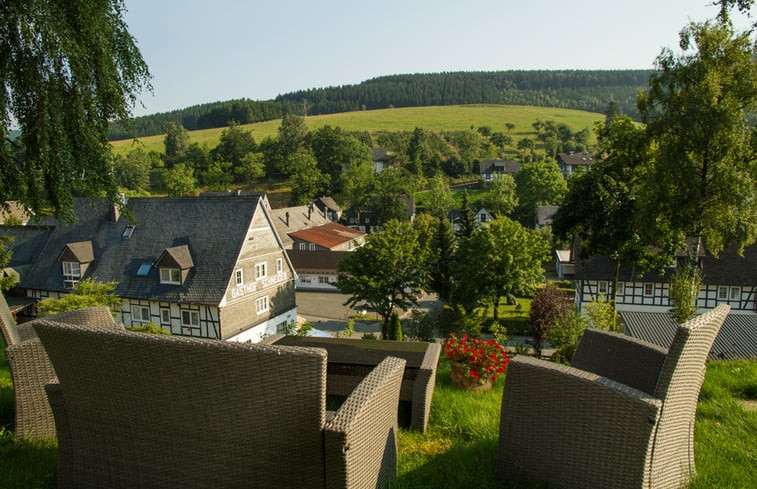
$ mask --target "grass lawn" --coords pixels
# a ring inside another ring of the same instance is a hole
[[[553,120],[558,123],[564,123],[576,132],[588,127],[591,132],[590,145],[595,143],[593,125],[595,121],[603,120],[605,115],[577,110],[526,106],[488,105],[459,105],[452,106],[412,107],[348,112],[344,113],[310,116],[306,117],[305,122],[311,131],[325,126],[340,127],[347,131],[367,131],[373,134],[380,131],[411,131],[418,127],[431,131],[466,130],[483,126],[489,126],[495,131],[506,131],[504,124],[508,122],[515,124],[515,128],[509,133],[515,143],[524,137],[535,138],[536,132],[531,124],[538,119],[543,120]],[[269,136],[276,137],[281,120],[274,120],[240,126],[245,130],[251,130],[255,140],[259,142]],[[225,128],[214,128],[189,132],[189,143],[207,144],[211,148],[218,144],[221,133]],[[139,144],[147,151],[154,150],[160,153],[164,151],[164,134],[139,138]],[[119,154],[126,154],[134,145],[133,139],[112,141],[113,150]]]
[[[537,489],[542,485],[517,481],[498,482],[494,477],[502,383],[498,381],[490,392],[470,393],[458,390],[451,385],[449,364],[443,359],[439,366],[428,431],[425,435],[402,429],[399,435],[399,456],[398,479],[392,487],[401,489],[440,488],[458,489],[479,488],[506,488]],[[709,363],[697,415],[695,444],[698,475],[690,489],[716,489],[757,487],[757,360],[731,362],[720,361]],[[16,441],[7,430],[12,429],[12,389],[4,353],[0,358],[0,424],[0,485],[5,489],[55,487],[56,456],[54,443],[29,443]]]

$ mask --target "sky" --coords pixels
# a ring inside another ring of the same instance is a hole
[[[267,101],[290,91],[353,84],[384,75],[457,71],[480,71],[560,69],[651,69],[664,46],[677,51],[679,31],[689,22],[714,18],[718,10],[710,0],[454,0],[213,0],[125,0],[127,11],[125,19],[152,74],[153,93],[143,93],[133,112],[136,116],[184,108],[196,104],[242,98]],[[732,14],[737,27],[746,27],[749,21],[739,14]]]

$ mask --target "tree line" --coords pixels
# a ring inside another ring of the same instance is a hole
[[[652,72],[648,70],[607,70],[589,71],[569,70],[541,71],[463,72],[397,75],[376,78],[357,84],[297,91],[281,95],[270,101],[259,101],[244,99],[207,103],[173,111],[138,117],[128,124],[118,123],[111,125],[110,140],[161,134],[167,122],[180,125],[189,130],[224,127],[232,120],[244,124],[281,118],[283,114],[314,115],[396,107],[472,104],[506,104],[566,108],[603,113],[610,102],[614,102],[623,113],[638,116],[635,101],[637,91],[646,86]]]

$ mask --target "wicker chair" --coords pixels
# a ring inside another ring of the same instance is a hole
[[[34,331],[32,322],[16,325],[5,298],[0,294],[0,327],[7,346],[5,352],[14,387],[15,415],[15,435],[20,438],[36,439],[55,437],[55,424],[45,391],[45,385],[55,380],[55,373],[48,357]],[[102,306],[64,313],[50,318],[75,324],[98,324],[112,329],[117,327],[109,308]]]
[[[59,446],[58,486],[62,488],[211,488],[265,487],[276,488],[377,488],[385,485],[396,476],[397,450],[397,404],[405,361],[391,356],[374,369],[335,413],[325,411],[327,353],[321,349],[258,345],[98,330],[41,320],[34,326],[58,374],[59,383],[46,387],[57,425]]]
[[[635,488],[656,489],[679,488],[687,484],[695,469],[694,460],[693,431],[697,399],[705,375],[705,359],[730,308],[723,304],[680,326],[669,350],[621,335],[594,330],[585,331],[570,367],[521,356],[514,358],[509,365],[502,400],[497,472],[500,479],[518,476],[550,482],[550,487],[575,488]]]

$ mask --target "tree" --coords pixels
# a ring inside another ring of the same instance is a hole
[[[490,182],[488,186],[488,192],[484,202],[485,207],[497,216],[506,216],[512,214],[518,204],[518,200],[514,176],[506,174],[497,177]]]
[[[530,331],[532,338],[532,345],[535,351],[537,358],[541,356],[543,340],[547,337],[549,330],[554,327],[557,322],[565,319],[568,315],[573,305],[573,299],[553,284],[549,284],[536,293],[531,304],[528,321]]]
[[[376,177],[376,185],[371,200],[371,207],[379,223],[383,223],[393,219],[400,220],[409,220],[409,210],[408,205],[415,191],[415,181],[404,169],[393,167],[388,167]]]
[[[683,52],[677,55],[665,48],[656,60],[657,70],[650,78],[649,89],[638,98],[639,110],[655,149],[642,194],[645,213],[666,231],[697,238],[697,247],[691,253],[691,261],[697,262],[699,242],[705,241],[709,251],[715,254],[734,243],[741,249],[757,239],[757,161],[755,157],[755,132],[752,121],[757,95],[757,54],[750,32],[735,33],[726,15],[720,22],[691,23],[680,32],[680,46]],[[721,3],[725,13],[732,2],[725,1]]]
[[[377,180],[375,171],[370,164],[355,162],[350,162],[345,170],[340,176],[341,183],[340,185],[341,191],[337,196],[339,202],[347,207],[353,207],[359,211],[368,206],[371,197],[375,190]]]
[[[454,199],[448,185],[441,175],[437,175],[428,180],[429,185],[426,203],[426,211],[431,215],[437,218],[444,219],[455,204]]]
[[[402,341],[403,337],[402,325],[397,311],[396,309],[392,311],[389,324],[387,337],[385,339],[398,341]]]
[[[451,224],[447,218],[436,219],[437,226],[435,232],[429,245],[428,266],[428,288],[436,293],[441,301],[448,303],[453,289],[455,250],[456,243],[453,229]]]
[[[671,308],[671,314],[677,323],[681,324],[693,318],[697,312],[696,302],[698,295],[702,279],[700,270],[690,264],[677,267],[670,278],[669,289]]]
[[[292,172],[291,177],[292,191],[290,199],[290,205],[301,205],[306,204],[318,195],[323,193],[329,182],[329,176],[322,173],[318,168],[317,162],[311,152],[307,151],[300,151],[290,156],[288,166]]]
[[[148,190],[150,183],[150,171],[152,166],[152,162],[148,154],[141,148],[136,148],[128,152],[126,156],[114,155],[113,164],[116,177],[119,186],[132,190]]]
[[[331,184],[327,194],[334,195],[341,191],[341,176],[343,167],[366,165],[370,166],[372,162],[370,148],[354,137],[346,133],[340,128],[335,128],[327,125],[310,134],[310,145],[317,161],[319,170],[325,175],[329,175]]]
[[[235,121],[230,121],[227,128],[223,130],[220,137],[218,146],[212,152],[213,158],[217,161],[229,162],[234,169],[241,166],[243,158],[247,155],[256,151],[257,147],[251,131],[242,129],[240,125]]]
[[[553,218],[552,231],[557,238],[567,240],[577,237],[581,240],[581,258],[585,260],[594,255],[606,255],[614,266],[609,297],[613,305],[621,264],[645,267],[645,259],[651,258],[646,254],[647,247],[640,235],[637,202],[638,185],[643,167],[649,156],[649,146],[643,129],[638,127],[628,116],[618,116],[608,124],[598,123],[596,128],[603,160],[588,171],[572,178],[567,196]]]
[[[250,187],[254,187],[257,182],[265,175],[265,163],[263,153],[257,152],[251,152],[253,153],[248,153],[242,157],[240,165],[235,169],[239,181],[246,183]]]
[[[281,124],[278,130],[279,157],[286,158],[305,148],[309,131],[306,125],[303,117],[288,113],[283,116]]]
[[[126,121],[139,93],[149,86],[150,73],[123,18],[125,8],[121,0],[83,0],[75,2],[42,2],[2,1],[0,7],[0,112],[0,201],[18,199],[34,212],[49,208],[56,216],[72,218],[73,198],[77,194],[93,196],[105,193],[113,202],[117,202],[117,186],[111,169],[110,146],[108,142],[109,123],[114,120]],[[12,123],[22,131],[19,139],[11,144],[9,134]],[[15,152],[13,147],[20,144],[24,152]]]
[[[37,312],[37,317],[42,317],[54,315],[64,312],[85,308],[104,305],[109,307],[112,312],[117,312],[120,306],[121,299],[112,292],[118,283],[114,282],[101,283],[90,279],[85,279],[78,283],[70,294],[67,294],[59,298],[53,298],[42,300],[36,304]]]
[[[424,268],[425,257],[418,240],[417,232],[410,223],[393,220],[386,223],[383,231],[369,235],[365,245],[345,255],[338,267],[339,273],[336,286],[342,293],[351,295],[345,304],[352,307],[364,301],[382,317],[382,337],[386,338],[391,313],[396,308],[406,309],[417,304],[417,297],[425,285]]]
[[[494,320],[498,322],[498,306],[501,298],[509,294],[516,295],[529,295],[544,278],[542,263],[548,256],[548,243],[534,231],[525,228],[517,222],[505,217],[498,217],[487,226],[476,230],[469,238],[461,239],[457,253],[459,259],[455,261],[455,286],[452,296],[453,302],[463,304],[469,309],[483,305],[490,305],[494,307]]]
[[[461,208],[461,213],[460,228],[458,234],[461,237],[471,237],[476,228],[475,217],[469,203],[467,191],[463,193]]]
[[[182,163],[178,163],[173,168],[166,170],[163,176],[164,185],[169,196],[195,196],[199,194],[199,190],[197,184],[192,168]]]
[[[519,204],[519,212],[524,219],[532,220],[535,216],[537,206],[541,205],[560,204],[567,191],[567,184],[558,167],[554,161],[542,161],[523,164],[522,169],[515,174],[516,187]]]
[[[189,143],[189,136],[188,132],[182,125],[178,125],[173,122],[169,122],[164,126],[165,134],[164,140],[165,154],[164,158],[167,168],[182,160]]]

